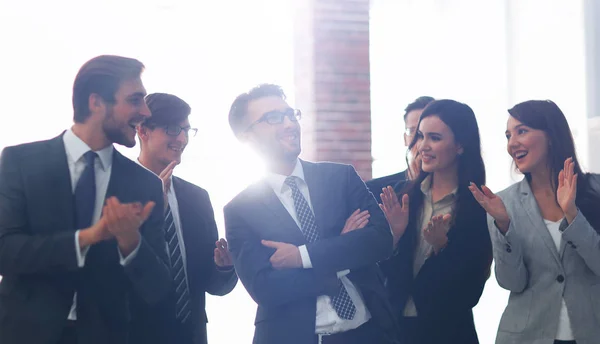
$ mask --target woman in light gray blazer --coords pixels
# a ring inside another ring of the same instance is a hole
[[[578,163],[571,132],[565,117],[557,105],[550,101],[527,101],[510,108],[506,132],[508,152],[525,178],[496,195],[483,185],[480,189],[473,185],[469,189],[488,214],[488,223],[494,249],[495,271],[498,283],[511,292],[508,304],[501,320],[496,340],[496,344],[547,344],[560,343],[599,344],[600,338],[600,175],[583,174]]]

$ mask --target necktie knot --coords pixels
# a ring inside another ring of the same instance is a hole
[[[84,154],[84,157],[86,165],[87,166],[94,166],[95,160],[98,156],[99,155],[95,152],[93,151],[89,151]]]
[[[288,176],[285,180],[285,182],[284,183],[290,187],[292,189],[297,189],[298,187],[296,182],[296,178],[298,177],[292,176]]]

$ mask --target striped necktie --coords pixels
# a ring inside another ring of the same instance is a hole
[[[170,206],[167,205],[165,221],[165,238],[168,247],[171,272],[173,279],[175,289],[176,305],[175,313],[176,317],[181,323],[185,323],[191,314],[191,310],[189,288],[181,252],[179,240],[177,235],[172,212]]]

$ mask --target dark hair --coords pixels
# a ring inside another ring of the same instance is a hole
[[[90,94],[98,94],[105,102],[112,103],[116,102],[115,95],[123,81],[131,79],[139,78],[144,69],[144,65],[140,61],[130,58],[112,55],[101,55],[90,60],[83,65],[78,72],[74,81],[72,98],[74,113],[74,121],[78,123],[84,123],[90,115],[88,102]]]
[[[251,90],[236,97],[230,108],[229,115],[229,123],[233,132],[236,136],[242,132],[245,129],[243,120],[247,113],[248,102],[261,98],[272,96],[280,97],[285,101],[286,96],[281,87],[274,84],[261,84],[251,89]]]
[[[427,105],[435,100],[433,97],[427,96],[423,96],[419,97],[409,104],[407,106],[404,110],[405,112],[404,116],[404,121],[406,121],[408,115],[411,111],[424,109]]]
[[[191,114],[191,106],[183,100],[175,95],[164,93],[154,93],[146,96],[145,100],[152,115],[146,119],[142,124],[142,126],[153,128],[159,126],[164,126],[173,124],[177,124],[185,120]]]
[[[463,223],[474,216],[474,209],[481,212],[479,217],[485,219],[485,212],[478,204],[468,188],[471,182],[477,185],[484,185],[486,180],[485,167],[481,153],[481,143],[478,126],[474,112],[468,105],[452,100],[436,100],[428,105],[424,110],[419,121],[419,125],[424,118],[436,116],[448,126],[454,135],[455,142],[461,145],[464,152],[458,156],[458,179],[457,200],[452,221],[454,223],[459,222]],[[420,188],[421,184],[430,173],[421,170],[416,179],[407,184],[403,193],[408,193],[411,205],[410,209],[408,229],[412,231],[420,230],[419,215],[423,206],[424,197]],[[409,146],[409,150],[416,144],[419,138],[417,134]]]
[[[564,163],[567,158],[572,157],[574,164],[574,173],[578,173],[577,193],[576,204],[595,229],[600,233],[600,216],[597,211],[600,204],[600,196],[599,191],[590,186],[590,174],[583,172],[578,161],[573,137],[567,119],[559,107],[550,100],[529,100],[516,105],[508,111],[511,116],[530,128],[544,131],[549,141],[548,156],[548,167],[550,171],[551,183],[555,193],[558,186],[558,175],[564,167]],[[531,182],[531,173],[524,173],[527,180]]]

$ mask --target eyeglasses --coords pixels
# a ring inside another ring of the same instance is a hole
[[[279,110],[270,111],[264,114],[256,121],[251,124],[246,130],[249,130],[255,125],[262,122],[265,122],[271,125],[277,125],[283,123],[286,116],[290,121],[294,122],[298,122],[301,118],[302,115],[300,110],[296,109],[289,108],[283,111]]]
[[[183,130],[186,136],[187,137],[195,137],[197,133],[198,129],[196,128],[186,127],[182,127],[178,125],[166,125],[168,126],[164,126],[160,127],[163,128],[168,136],[176,137],[180,135],[180,134]]]

